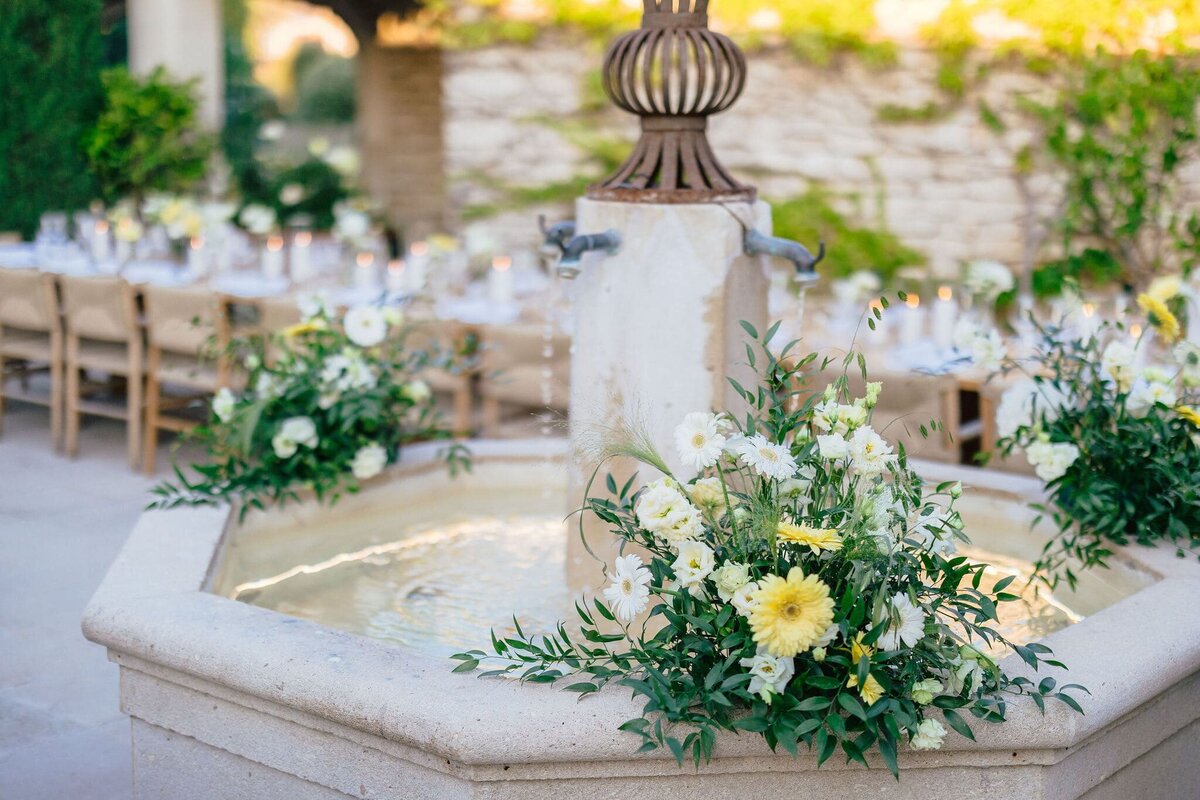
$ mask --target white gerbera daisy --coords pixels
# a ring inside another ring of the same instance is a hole
[[[798,466],[786,446],[772,443],[761,435],[755,435],[748,438],[737,451],[743,464],[750,467],[760,475],[779,480],[785,480],[795,475]]]
[[[907,594],[898,593],[893,596],[891,606],[888,612],[889,623],[887,628],[878,640],[879,646],[885,650],[899,650],[902,644],[908,647],[915,647],[924,635],[925,613],[920,607],[913,604]]]
[[[652,578],[650,570],[646,568],[638,554],[617,557],[614,563],[612,583],[604,590],[603,594],[614,614],[623,622],[629,622],[647,607],[649,595],[649,584]]]
[[[707,412],[693,412],[686,415],[681,424],[676,427],[674,433],[676,447],[682,463],[691,469],[702,470],[715,464],[721,455],[726,439],[722,432],[721,420],[715,415]]]

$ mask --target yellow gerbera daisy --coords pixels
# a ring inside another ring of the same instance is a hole
[[[872,705],[884,695],[884,690],[882,686],[871,673],[867,678],[859,693],[863,700],[868,706]],[[857,675],[851,675],[846,685],[852,688],[857,686]]]
[[[1165,303],[1180,294],[1183,284],[1181,276],[1177,275],[1167,275],[1155,278],[1146,289],[1146,294],[1159,302]]]
[[[1166,342],[1173,342],[1179,337],[1181,330],[1180,323],[1173,313],[1168,309],[1165,303],[1143,292],[1137,299],[1138,306],[1148,315],[1149,323],[1158,330],[1160,334]]]
[[[1200,413],[1195,408],[1184,405],[1179,405],[1174,409],[1178,416],[1190,423],[1195,427],[1200,428]]]
[[[749,619],[755,642],[774,656],[789,658],[809,649],[832,624],[834,603],[829,594],[829,587],[814,575],[805,576],[800,567],[792,567],[786,579],[773,574],[764,577],[753,597],[754,606]]]
[[[293,338],[308,333],[321,330],[326,326],[319,320],[312,320],[296,324],[283,329],[282,335],[287,338]]]
[[[828,551],[836,551],[842,549],[843,541],[835,529],[822,529],[785,522],[780,522],[777,527],[777,536],[779,540],[809,546],[814,554],[823,550]]]

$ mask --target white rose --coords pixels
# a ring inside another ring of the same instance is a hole
[[[284,459],[289,458],[297,452],[297,442],[286,437],[281,433],[276,433],[272,440],[273,451],[278,458]]]
[[[422,380],[413,380],[406,384],[403,390],[406,397],[415,404],[420,404],[428,400],[431,395],[431,390],[428,384]]]
[[[702,530],[700,513],[679,490],[674,481],[668,478],[663,478],[645,487],[640,495],[635,510],[639,523],[643,528],[674,545],[696,538]]]
[[[379,444],[373,443],[360,448],[356,453],[351,464],[351,472],[357,480],[366,480],[380,474],[387,462],[387,450]]]
[[[918,726],[917,731],[910,743],[913,750],[935,750],[940,748],[947,731],[938,721],[931,719],[925,719]]]
[[[749,583],[749,567],[745,564],[734,562],[728,562],[713,572],[712,579],[716,587],[718,595],[723,602],[730,602],[737,591]]]
[[[752,581],[739,588],[732,596],[730,603],[741,616],[748,617],[755,606],[756,601],[755,599],[759,586],[758,581]]]
[[[287,418],[280,426],[279,434],[298,445],[310,448],[316,447],[318,440],[316,426],[312,419],[306,416]]]
[[[690,488],[689,492],[692,500],[696,505],[714,512],[723,511],[725,507],[725,491],[718,477],[709,477],[697,480]]]
[[[680,542],[678,549],[678,557],[672,565],[678,585],[682,588],[687,588],[694,594],[698,594],[702,589],[702,583],[713,571],[715,564],[715,557],[713,551],[704,543],[690,540]]]
[[[1068,443],[1054,443],[1039,441],[1030,445],[1026,451],[1027,460],[1035,469],[1036,474],[1041,480],[1049,482],[1061,477],[1080,455],[1079,449],[1076,445]]]
[[[859,474],[870,477],[882,474],[896,458],[891,447],[871,427],[863,427],[854,432],[847,445],[851,466]]]
[[[344,319],[344,326],[347,337],[355,344],[361,347],[372,347],[382,342],[386,335],[388,326],[382,311],[376,306],[362,305],[349,310]]]
[[[1178,396],[1173,387],[1166,383],[1150,380],[1139,380],[1133,385],[1126,402],[1126,408],[1133,414],[1139,416],[1145,416],[1158,404],[1173,406],[1178,402]]]
[[[738,664],[746,668],[752,677],[747,690],[761,696],[765,702],[769,703],[772,695],[781,693],[794,675],[794,662],[792,658],[777,657],[761,651],[751,658],[741,659]]]

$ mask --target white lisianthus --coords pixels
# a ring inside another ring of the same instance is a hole
[[[863,427],[854,432],[848,442],[848,452],[852,469],[859,474],[870,477],[882,474],[896,459],[891,446],[870,427]]]
[[[616,557],[611,584],[602,592],[614,614],[623,622],[628,623],[647,607],[649,596],[649,585],[652,579],[652,573],[643,564],[642,559],[635,554]]]
[[[816,473],[815,467],[811,465],[805,465],[798,470],[795,477],[785,480],[780,484],[779,493],[782,498],[795,499],[808,492]]]
[[[908,521],[907,537],[915,541],[920,548],[944,557],[953,553],[956,549],[954,538],[955,527],[952,523],[952,514],[944,509],[926,513],[914,512]]]
[[[380,474],[387,462],[387,450],[379,444],[373,443],[362,447],[356,453],[351,463],[351,472],[357,480],[366,480]]]
[[[325,156],[326,163],[344,177],[354,177],[359,172],[360,160],[358,153],[354,148],[345,145],[332,148]]]
[[[1026,451],[1026,457],[1031,466],[1035,467],[1036,475],[1043,481],[1050,482],[1061,477],[1077,459],[1080,454],[1079,448],[1074,444],[1066,443],[1053,443],[1046,441],[1038,441],[1031,444]]]
[[[698,506],[714,513],[723,512],[726,505],[725,491],[718,477],[706,477],[698,480],[690,487],[689,491],[692,501]]]
[[[748,438],[738,449],[738,454],[742,463],[750,467],[757,473],[762,476],[779,480],[784,480],[793,476],[797,468],[796,462],[786,446],[772,443],[759,433]]]
[[[1135,382],[1127,398],[1126,407],[1131,413],[1137,416],[1146,416],[1158,403],[1172,408],[1178,401],[1178,394],[1169,383],[1152,380],[1153,374],[1150,369],[1146,369],[1147,378]]]
[[[748,670],[752,677],[747,690],[753,694],[759,694],[765,703],[770,703],[773,695],[783,692],[794,674],[794,660],[790,658],[777,657],[761,651],[751,658],[740,659],[739,664]]]
[[[675,428],[674,435],[677,452],[684,465],[695,470],[702,470],[715,464],[721,456],[726,439],[722,432],[722,424],[719,416],[706,412],[693,412],[686,415],[682,423]]]
[[[282,187],[279,196],[280,202],[285,205],[296,205],[305,199],[305,190],[304,186],[298,183],[289,183]]]
[[[917,732],[911,740],[910,745],[914,750],[933,750],[940,749],[947,731],[939,722],[933,719],[925,719],[918,725]]]
[[[330,393],[338,393],[351,390],[375,388],[377,381],[377,376],[368,362],[362,358],[354,351],[347,349],[343,353],[327,357],[322,364],[320,379],[330,389]]]
[[[378,307],[367,305],[360,305],[350,310],[346,315],[343,322],[346,334],[350,341],[359,346],[364,348],[376,346],[383,341],[386,335],[388,326],[382,311]]]
[[[279,394],[281,388],[279,382],[273,374],[268,372],[264,372],[259,374],[254,387],[255,393],[261,398],[268,398],[273,397]]]
[[[822,458],[832,461],[847,457],[849,453],[849,445],[847,441],[843,436],[836,434],[831,434],[827,435],[817,435],[818,450]]]
[[[867,382],[865,388],[864,404],[868,409],[875,408],[882,390],[882,382]]]
[[[906,593],[897,593],[892,598],[891,607],[887,611],[888,627],[878,640],[879,646],[885,650],[899,650],[902,644],[910,648],[915,647],[925,634],[924,628],[926,616],[923,610],[913,603]]]
[[[635,512],[640,525],[645,529],[671,544],[676,545],[683,541],[696,538],[701,532],[701,514],[682,493],[672,479],[664,477],[644,488],[639,497]]]
[[[277,219],[275,211],[270,207],[259,204],[251,204],[243,208],[238,217],[240,224],[250,233],[261,236],[270,233],[277,226]]]
[[[216,394],[213,399],[211,406],[213,412],[221,422],[228,422],[232,416],[236,403],[236,399],[232,392],[227,388],[222,387]]]
[[[694,595],[698,595],[702,590],[703,581],[713,572],[715,564],[715,554],[708,545],[701,542],[688,540],[680,542],[678,549],[678,557],[672,565],[678,585],[689,590]]]
[[[841,404],[831,401],[824,401],[816,406],[813,411],[813,424],[822,431],[835,433],[843,436],[866,423],[867,416],[867,409],[864,402],[860,401],[853,404]]]
[[[758,581],[751,581],[735,591],[731,598],[730,603],[741,616],[748,617],[756,604],[756,594],[759,588]]]
[[[725,602],[730,602],[737,591],[745,586],[750,582],[748,565],[735,562],[728,562],[712,572],[712,579],[720,599]]]
[[[403,393],[409,400],[415,404],[420,404],[428,400],[432,394],[432,390],[426,382],[420,379],[416,379],[405,384],[403,388]]]
[[[834,642],[841,632],[838,623],[831,623],[822,635],[814,641],[812,646],[815,648],[826,648]]]
[[[1133,366],[1136,360],[1136,351],[1130,346],[1118,341],[1114,341],[1107,345],[1102,354],[1101,361],[1101,370],[1114,380],[1120,392],[1128,392],[1132,386],[1134,378]]]

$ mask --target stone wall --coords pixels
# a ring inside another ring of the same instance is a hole
[[[920,49],[907,48],[893,68],[872,70],[850,57],[834,67],[808,67],[782,51],[751,54],[747,90],[732,111],[712,119],[710,135],[718,156],[739,176],[757,185],[765,199],[781,199],[801,193],[810,181],[819,181],[843,196],[843,210],[864,224],[887,227],[928,257],[931,268],[939,274],[953,274],[963,259],[994,258],[1018,267],[1030,260],[1042,219],[1055,207],[1054,181],[1044,175],[1022,178],[1014,168],[1014,156],[1033,137],[1031,122],[1014,107],[1018,93],[1046,97],[1054,81],[1019,70],[995,69],[944,116],[928,122],[888,122],[880,119],[879,109],[887,104],[913,108],[948,100],[936,87],[937,57]],[[587,150],[577,145],[578,130],[564,130],[563,120],[580,120],[591,130],[635,140],[636,121],[615,111],[594,111],[595,93],[585,87],[603,59],[597,47],[553,39],[528,48],[502,47],[446,53],[444,90],[446,158],[451,208],[459,214],[489,204],[502,207],[505,191],[514,185],[543,186],[588,172]],[[535,244],[535,215],[567,216],[569,205],[514,208],[465,225],[508,249]],[[997,133],[984,124],[979,111],[981,99],[1006,122],[1005,131]]]

